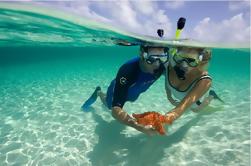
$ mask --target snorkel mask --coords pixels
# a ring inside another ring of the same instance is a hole
[[[195,58],[191,58],[191,56],[190,55],[185,53],[186,52],[179,51],[178,52],[176,48],[176,50],[172,50],[172,57],[170,61],[171,63],[171,65],[174,69],[179,79],[184,80],[186,79],[185,74],[192,68],[197,67],[202,60],[203,60],[204,54],[204,50],[197,55],[196,54]]]
[[[164,48],[164,52],[161,54],[157,54],[149,53],[148,49],[150,48],[146,46],[144,46],[142,47],[143,51],[143,57],[146,63],[148,64],[152,64],[156,62],[157,61],[159,61],[159,63],[164,65],[165,63],[166,65],[169,59],[169,57],[168,50],[170,50],[166,47]]]
[[[196,67],[198,66],[200,61],[202,61],[203,57],[203,54],[199,54],[198,57],[199,58],[190,58],[188,55],[178,52],[173,56],[174,61],[178,64],[180,64],[184,62],[189,66],[192,67]]]

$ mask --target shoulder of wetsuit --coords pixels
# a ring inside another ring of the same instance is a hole
[[[117,73],[116,80],[120,80],[122,78],[127,80],[129,84],[127,85],[129,85],[134,82],[137,78],[139,73],[140,68],[139,67],[139,60],[132,60],[134,61],[129,61],[122,65]]]
[[[133,59],[132,59],[128,61],[121,66],[119,70],[119,72],[126,74],[137,73],[140,68],[139,67],[139,58],[135,58]]]

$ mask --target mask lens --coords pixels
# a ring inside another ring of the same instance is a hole
[[[160,57],[159,60],[163,63],[165,63],[167,61],[167,57]]]
[[[196,67],[198,64],[196,60],[194,59],[188,58],[187,61],[188,65],[192,67]]]
[[[161,55],[148,55],[150,56],[146,59],[147,63],[149,62],[147,61],[152,62],[148,64],[150,64],[155,63],[153,62],[159,61],[161,63],[166,63],[168,60],[168,56],[165,54]]]
[[[196,67],[198,64],[197,60],[192,58],[188,58],[187,56],[178,54],[175,54],[173,58],[175,62],[179,64],[184,61],[190,66],[192,67]]]
[[[185,59],[178,54],[175,54],[173,57],[174,61],[179,64]]]
[[[150,57],[147,58],[146,61],[148,64],[153,64],[156,60],[156,59],[150,56]]]

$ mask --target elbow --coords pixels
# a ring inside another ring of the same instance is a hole
[[[208,79],[209,80],[205,80],[205,86],[207,90],[210,89],[211,85],[212,87],[212,81]]]
[[[117,112],[115,108],[113,106],[112,110],[112,114],[113,118],[115,118],[116,120],[117,115],[116,117],[117,113]]]
[[[117,119],[120,112],[122,111],[120,107],[112,107],[112,116],[116,119]]]

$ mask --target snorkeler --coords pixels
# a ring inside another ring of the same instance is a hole
[[[170,102],[176,107],[171,111],[165,115],[173,121],[182,115],[189,107],[195,112],[199,111],[208,105],[213,99],[217,99],[223,102],[216,94],[213,90],[209,90],[211,86],[212,82],[212,78],[208,75],[207,68],[209,62],[211,58],[211,50],[206,48],[195,48],[183,47],[179,47],[172,50],[172,58],[170,54],[169,64],[166,73],[166,78],[165,84],[167,97]],[[174,100],[173,95],[175,98]]]
[[[111,81],[106,94],[102,92],[100,87],[97,87],[91,97],[83,104],[82,109],[85,110],[89,108],[96,100],[98,96],[104,104],[108,108],[112,110],[112,115],[115,119],[124,124],[132,127],[144,133],[149,134],[155,132],[152,128],[148,128],[138,124],[123,108],[124,104],[128,101],[132,102],[136,101],[140,94],[144,92],[164,73],[165,67],[168,63],[169,57],[168,48],[158,47],[144,46],[140,46],[140,56],[133,59],[127,62],[121,66],[119,70],[115,79]]]

